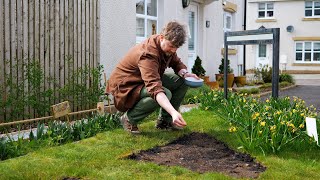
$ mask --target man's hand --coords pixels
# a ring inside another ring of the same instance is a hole
[[[172,120],[173,120],[172,122],[174,125],[182,128],[186,126],[187,125],[185,121],[180,113],[176,111],[176,112],[172,114]]]
[[[185,74],[184,77],[184,78],[189,77],[193,77],[199,80],[200,79],[196,74],[190,73],[189,72]]]

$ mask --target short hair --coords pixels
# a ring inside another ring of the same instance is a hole
[[[185,43],[187,35],[187,34],[186,30],[185,25],[183,25],[175,21],[171,21],[166,24],[161,33],[164,37],[165,39],[170,41],[171,42],[173,46],[177,47],[177,48],[181,46]]]

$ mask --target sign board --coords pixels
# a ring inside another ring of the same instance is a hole
[[[104,115],[105,110],[104,109],[104,102],[98,102],[97,105],[97,111],[99,115]]]
[[[307,133],[309,136],[314,138],[317,143],[318,143],[318,137],[317,130],[316,119],[314,118],[306,117],[306,127]]]
[[[51,106],[51,110],[53,115],[53,118],[56,118],[54,119],[68,115],[71,111],[71,109],[68,101],[64,101],[64,102]]]
[[[278,98],[278,94],[279,88],[278,86],[279,82],[279,52],[280,28],[275,28],[267,29],[263,27],[262,27],[257,30],[236,31],[230,32],[225,32],[224,37],[224,50],[225,48],[224,57],[224,72],[227,72],[228,62],[228,46],[231,45],[241,45],[256,44],[254,45],[263,44],[272,44],[273,48],[272,74],[272,97],[274,98]],[[228,91],[227,86],[227,73],[224,73],[224,93],[226,100],[227,98]],[[244,68],[246,67],[245,62],[244,60]]]

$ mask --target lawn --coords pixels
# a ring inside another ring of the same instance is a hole
[[[154,122],[146,122],[141,125],[142,135],[133,136],[120,129],[100,133],[93,137],[76,142],[54,147],[42,148],[24,156],[10,159],[0,162],[0,179],[62,179],[66,177],[74,177],[84,179],[233,179],[230,177],[216,172],[200,174],[181,167],[173,167],[161,166],[151,163],[128,160],[124,158],[133,152],[148,149],[157,145],[163,145],[183,135],[194,131],[207,133],[228,144],[232,149],[236,149],[241,146],[238,140],[233,133],[228,132],[229,124],[223,120],[211,111],[194,110],[183,114],[188,124],[187,128],[182,131],[176,132],[159,131],[154,128]],[[251,154],[268,169],[260,175],[260,179],[320,179],[320,175],[319,150],[315,150],[306,152],[296,152],[293,150],[288,150],[275,155]]]

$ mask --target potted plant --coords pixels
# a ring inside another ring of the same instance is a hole
[[[233,70],[230,66],[230,61],[228,58],[227,62],[228,66],[227,67],[227,79],[228,83],[227,87],[229,88],[233,88],[232,87],[234,83],[234,77]],[[216,74],[216,81],[219,82],[219,86],[222,87],[223,87],[224,79],[223,80],[224,74],[224,58],[221,59],[221,64],[219,66],[219,74]]]
[[[194,64],[192,68],[192,73],[196,74],[199,77],[203,79],[204,79],[205,84],[206,83],[209,82],[209,76],[205,76],[205,72],[206,72],[202,65],[202,61],[199,57],[198,55],[197,57]]]
[[[234,77],[234,82],[236,83],[237,87],[242,87],[246,85],[246,76],[238,76]]]

